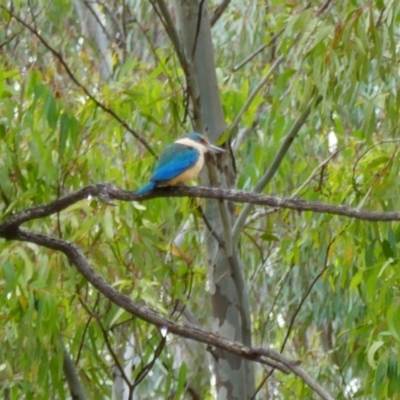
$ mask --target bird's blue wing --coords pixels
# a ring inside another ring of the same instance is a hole
[[[160,158],[151,177],[151,181],[157,184],[161,184],[170,180],[178,176],[186,170],[194,165],[198,159],[200,155],[199,151],[193,148],[178,144],[173,144],[165,149]]]

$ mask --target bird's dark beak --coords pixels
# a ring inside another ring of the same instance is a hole
[[[208,143],[207,147],[209,150],[215,153],[220,153],[225,152],[225,150],[219,147],[209,144]]]

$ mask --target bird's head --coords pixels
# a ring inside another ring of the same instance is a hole
[[[183,138],[178,139],[175,143],[183,144],[183,145],[196,148],[202,152],[205,153],[209,151],[217,153],[221,153],[225,151],[225,150],[216,146],[212,145],[206,137],[199,133],[195,132],[191,132],[181,137]]]

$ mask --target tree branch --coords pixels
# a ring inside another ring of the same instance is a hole
[[[89,315],[95,319],[101,331],[103,336],[104,342],[110,355],[114,362],[114,366],[118,371],[119,375],[127,386],[128,386],[130,390],[132,386],[129,378],[125,372],[124,368],[120,361],[118,356],[115,351],[110,341],[110,338],[107,330],[103,325],[101,317],[93,310],[91,310],[89,306],[81,299],[78,300],[82,306]]]
[[[292,370],[295,374],[301,378],[306,384],[318,394],[319,394],[322,399],[327,400],[334,400],[334,398],[321,386],[315,381],[302,369],[298,367],[294,367]]]
[[[328,245],[325,253],[325,257],[323,267],[318,273],[316,277],[312,281],[303,295],[294,312],[289,322],[288,328],[280,348],[280,352],[283,352],[288,340],[294,325],[295,320],[300,311],[315,285],[319,280],[328,268],[328,264],[329,254],[331,248],[337,238],[343,231],[339,235],[335,236]]]
[[[150,0],[153,7],[165,29],[171,41],[185,75],[187,86],[187,95],[192,101],[192,106],[193,120],[198,121],[201,117],[201,111],[198,103],[199,95],[199,91],[197,83],[193,73],[193,67],[191,61],[186,56],[185,51],[179,36],[178,30],[176,29],[176,25],[172,19],[167,6],[164,0]],[[188,103],[187,105],[187,111],[188,109]]]
[[[61,252],[66,255],[69,260],[87,280],[94,287],[113,303],[117,305],[133,315],[157,327],[165,329],[170,333],[206,344],[237,355],[244,358],[275,368],[285,373],[289,373],[293,367],[299,365],[299,361],[291,360],[283,356],[274,350],[261,348],[251,348],[236,342],[232,342],[224,338],[202,329],[194,325],[188,324],[181,325],[161,315],[156,311],[143,304],[132,301],[129,297],[117,291],[104,280],[93,268],[76,245],[61,239],[54,238],[32,232],[21,228],[18,228],[8,232],[3,237],[9,240],[13,240],[33,243],[37,245]]]
[[[111,200],[128,201],[141,201],[163,197],[191,197],[217,199],[263,206],[335,215],[366,221],[379,221],[383,222],[400,221],[400,212],[387,212],[369,211],[342,205],[333,205],[317,202],[309,202],[301,199],[285,198],[238,190],[201,187],[174,187],[158,188],[145,195],[137,195],[136,192],[123,190],[108,183],[98,183],[80,189],[50,203],[14,213],[11,217],[0,223],[0,238],[5,238],[22,224],[32,220],[44,218],[60,212],[82,200],[92,197],[97,197],[107,205],[115,205]]]
[[[253,90],[240,111],[231,125],[228,129],[230,133],[230,136],[232,136],[233,132],[239,124],[243,115],[247,110],[253,101],[256,96],[262,88],[269,80],[271,76],[275,71],[283,60],[285,58],[281,54],[274,62],[266,74],[257,86]]]
[[[281,29],[278,33],[273,35],[270,41],[266,44],[260,46],[260,47],[238,64],[232,68],[232,72],[236,72],[237,71],[249,62],[255,57],[259,54],[265,49],[270,46],[275,46],[278,38],[282,35],[285,30],[286,29]]]
[[[215,11],[210,20],[210,23],[212,28],[222,15],[225,10],[228,6],[230,2],[230,0],[222,0],[220,4],[217,7]]]
[[[124,309],[131,314],[160,328],[167,329],[170,333],[216,347],[222,350],[232,353],[249,360],[255,361],[286,373],[292,372],[299,377],[325,400],[333,400],[316,381],[311,379],[307,373],[299,367],[299,361],[290,360],[273,350],[262,348],[252,348],[236,342],[232,342],[224,338],[190,324],[181,325],[160,315],[159,313],[143,304],[132,301],[129,297],[117,291],[104,280],[92,267],[75,244],[62,240],[31,232],[21,228],[17,228],[7,232],[1,236],[7,239],[33,243],[41,246],[61,252],[66,255],[69,260],[88,281],[107,298],[112,302]]]
[[[63,369],[66,380],[73,400],[87,400],[84,389],[78,375],[75,364],[67,350],[62,342],[61,343],[63,350]]]

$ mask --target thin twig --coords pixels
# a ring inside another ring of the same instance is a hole
[[[132,387],[133,388],[137,387],[146,377],[149,373],[154,365],[154,364],[159,358],[163,349],[164,349],[166,342],[166,336],[161,336],[161,338],[156,348],[153,353],[152,358],[148,363],[143,366],[142,367],[140,371],[137,375],[133,384]]]
[[[89,326],[93,318],[93,314],[89,313],[89,317],[85,325],[79,345],[78,350],[75,361],[75,363],[77,366],[80,360],[85,340],[86,335],[89,329]],[[77,292],[78,300],[81,304],[84,303],[80,296],[79,289],[77,289]],[[97,296],[93,309],[95,309],[97,306],[101,296]]]
[[[317,17],[321,16],[321,14],[323,14],[331,5],[332,0],[326,0],[324,4],[320,7],[316,14]]]
[[[203,211],[202,207],[198,207],[198,209],[205,225],[211,236],[212,235],[218,243],[221,248],[225,248],[225,243],[223,238],[216,232],[215,231],[208,220],[204,212]]]
[[[314,169],[310,175],[294,192],[291,197],[294,198],[313,180],[318,171],[322,168],[323,168],[335,157],[343,150],[343,146],[332,153],[329,157],[324,160]]]
[[[333,244],[336,240],[339,235],[337,235],[331,241],[327,247],[325,253],[325,258],[323,267],[311,282],[296,308],[290,320],[289,325],[280,349],[280,352],[283,352],[284,349],[288,340],[294,324],[294,322],[303,305],[311,292],[313,288],[318,281],[328,268],[328,264],[329,252]]]
[[[302,297],[291,318],[283,341],[280,350],[281,354],[284,350],[288,340],[294,324],[294,322],[303,305],[317,282],[326,271],[328,268],[328,263],[329,253],[332,246],[336,240],[338,236],[342,234],[347,228],[348,223],[346,226],[339,233],[339,234],[334,237],[328,245],[325,252],[325,256],[324,263],[323,267],[317,275],[312,281],[305,293]],[[274,371],[272,368],[264,378],[258,387],[257,392],[261,387],[267,381]]]
[[[232,133],[237,127],[243,115],[247,110],[253,101],[256,96],[262,88],[269,80],[271,76],[275,71],[283,60],[284,59],[283,54],[277,58],[261,81],[254,89],[239,112],[235,119],[231,125],[228,130],[232,136]]]
[[[84,85],[80,82],[64,59],[61,53],[51,46],[45,38],[40,33],[11,10],[10,10],[3,6],[0,7],[4,10],[12,17],[39,39],[40,42],[53,54],[63,67],[67,74],[74,83],[78,87],[84,92],[86,96],[105,112],[110,115],[139,141],[152,155],[156,157],[156,154],[146,139],[140,134],[132,128],[120,117],[116,113],[116,112],[95,98]]]
[[[2,42],[0,42],[0,49],[4,46],[5,46],[12,41],[23,32],[24,29],[22,27],[19,31],[13,34],[8,37]],[[2,28],[3,32],[6,32],[6,29]]]
[[[324,160],[315,168],[307,179],[292,193],[291,198],[296,198],[299,193],[312,181],[319,170],[324,168],[331,160],[333,158],[337,156],[343,148],[343,146],[331,154],[328,158]],[[254,214],[247,218],[245,224],[247,226],[253,222],[259,220],[259,219],[276,211],[276,209],[260,209],[262,210],[257,210]]]
[[[225,10],[228,6],[230,2],[230,0],[223,0],[217,7],[215,11],[210,20],[210,21],[211,26],[212,28],[222,15]]]
[[[97,23],[100,27],[104,34],[107,38],[110,43],[112,43],[113,40],[112,40],[111,36],[107,30],[105,26],[99,17],[99,16],[90,3],[92,2],[90,1],[84,0],[80,0],[83,4],[89,11],[95,19]],[[98,11],[99,10],[98,5],[97,3],[93,3],[97,6]]]
[[[168,8],[164,0],[150,0],[153,7],[164,27],[173,45],[186,78],[187,86],[187,97],[192,99],[192,106],[193,120],[196,121],[201,118],[201,111],[198,104],[199,98],[199,92],[196,80],[193,74],[193,70],[192,65],[186,56],[184,49],[177,30],[169,12]],[[188,103],[186,106],[188,114]]]
[[[232,68],[232,72],[236,72],[237,71],[259,54],[268,47],[276,44],[277,39],[281,36],[284,31],[284,29],[282,29],[278,34],[274,35],[268,43],[261,46],[237,65]]]
[[[129,378],[126,373],[120,361],[118,356],[114,350],[109,337],[108,330],[104,326],[102,320],[98,314],[90,309],[88,305],[81,299],[79,299],[80,303],[89,315],[91,315],[96,321],[102,333],[105,344],[114,362],[114,364],[119,371],[120,375],[125,382],[125,384],[131,387],[131,383]]]
[[[316,100],[311,100],[304,112],[300,115],[291,128],[285,138],[281,146],[271,164],[266,172],[254,189],[254,192],[259,193],[265,188],[277,171],[286,154],[294,140],[297,134],[306,121],[311,112],[312,108],[317,106],[322,100],[322,96],[318,96]],[[245,204],[234,225],[232,235],[234,243],[237,243],[240,233],[243,228],[248,215],[253,207],[251,204]]]

